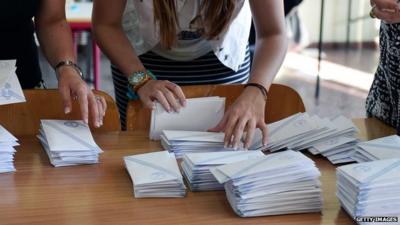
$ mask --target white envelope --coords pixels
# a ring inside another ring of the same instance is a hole
[[[376,183],[381,183],[393,181],[398,181],[400,178],[400,159],[387,159],[385,160],[380,160],[369,162],[354,164],[347,165],[343,166],[337,168],[337,170],[350,176],[354,181],[354,183],[362,188],[365,185],[369,185],[373,181]]]
[[[7,144],[11,143],[16,144],[17,140],[18,139],[14,136],[2,126],[0,124],[0,146],[2,143]]]
[[[155,152],[129,156],[124,157],[125,164],[135,186],[150,184],[154,184],[166,182],[178,183],[182,183],[182,177],[176,160],[174,154],[170,153],[166,151],[158,151],[160,152]]]
[[[326,141],[313,145],[313,148],[317,149],[320,153],[322,153],[334,148],[350,142],[353,142],[357,140],[357,138],[353,137],[349,137],[341,136],[339,137],[335,137]]]
[[[206,142],[219,143],[223,143],[224,141],[224,133],[209,132],[195,131],[187,131],[167,130],[163,130],[162,134],[169,142],[173,141],[174,142]]]
[[[393,136],[389,136],[369,141],[357,144],[360,149],[356,151],[362,154],[366,154],[366,156],[370,155],[376,159],[381,159],[400,158],[400,137],[396,135],[391,135]]]
[[[250,160],[233,163],[220,166],[210,169],[212,173],[220,183],[224,183],[229,180],[238,178],[246,176],[250,174],[254,174],[265,171],[269,169],[274,169],[286,167],[294,164],[314,162],[308,158],[301,153],[289,150],[285,151],[267,155],[259,159]]]
[[[185,154],[184,157],[185,160],[189,160],[193,165],[197,166],[212,165],[216,165],[227,164],[245,160],[248,160],[262,158],[265,156],[263,152],[259,151],[225,151],[223,152],[217,152],[197,153],[193,153]]]
[[[15,73],[16,67],[15,69],[16,60],[0,60],[0,105],[4,105],[9,104],[25,102],[26,100],[20,84],[16,74]]]
[[[161,104],[157,103],[155,104],[155,108],[152,112],[151,118],[150,133],[149,135],[152,140],[159,140],[163,130],[174,130],[197,131],[206,131],[211,128],[212,128],[218,124],[224,115],[225,103],[225,98],[217,97],[205,97],[203,98],[197,98],[187,99],[186,107],[181,109],[180,113],[169,113],[165,111]]]
[[[69,151],[101,151],[97,144],[95,142],[89,128],[83,121],[63,120],[41,120],[42,129],[50,151],[60,151],[64,152]]]

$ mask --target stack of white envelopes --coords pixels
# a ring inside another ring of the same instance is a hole
[[[315,115],[311,116],[306,113],[299,113],[282,120],[272,123],[268,125],[269,135],[269,141],[266,147],[261,147],[261,133],[257,132],[255,142],[250,149],[261,149],[268,150],[272,152],[283,149],[302,150],[310,149],[308,150],[314,154],[322,154],[335,164],[355,161],[350,157],[355,151],[358,140],[356,137],[358,130],[351,120],[341,116],[329,119],[327,118],[321,118]]]
[[[224,189],[223,184],[220,184],[211,173],[210,169],[214,167],[237,162],[245,160],[249,160],[256,159],[264,157],[264,153],[260,151],[226,151],[222,152],[215,152],[197,153],[193,153],[185,154],[183,157],[182,167],[184,176],[188,182],[189,186],[192,191],[201,191],[222,190]]]
[[[15,137],[3,127],[0,124],[0,173],[13,172],[15,171],[14,162],[14,155],[16,151],[14,147],[19,145],[18,142],[17,138]]]
[[[205,97],[201,98],[195,98],[187,99],[186,103],[186,107],[182,108],[179,112],[167,112],[160,103],[156,103],[151,115],[150,133],[149,135],[152,140],[159,140],[163,130],[174,130],[197,131],[205,131],[216,126],[223,117],[225,108],[225,98],[219,97]]]
[[[343,208],[350,214],[352,218],[358,217],[375,216],[396,216],[400,215],[400,159],[389,159],[385,160],[380,160],[369,162],[348,165],[337,168],[337,196]]]
[[[378,160],[385,159],[400,158],[400,137],[396,135],[391,135],[393,136],[389,136],[369,141],[359,143],[356,151],[354,155],[352,155],[353,159],[359,162],[365,162]]]
[[[41,125],[39,138],[49,158],[52,165],[56,167],[65,166],[70,166],[84,164],[91,164],[98,163],[99,154],[103,152],[102,151],[95,142],[88,126],[81,121],[57,120],[41,120]]]
[[[224,133],[207,132],[193,131],[181,131],[163,130],[161,137],[161,143],[164,149],[174,153],[177,158],[181,158],[183,154],[187,153],[204,152],[231,151],[235,149],[231,148],[224,148]],[[239,148],[242,149],[243,145]]]
[[[272,215],[297,213],[320,212],[322,207],[322,201],[320,183],[319,179],[320,173],[313,161],[308,158],[299,152],[289,150],[264,156],[263,158],[246,160],[213,168],[211,171],[216,178],[221,183],[225,183],[225,189],[228,200],[234,211],[241,217],[248,217]]]
[[[161,151],[159,152],[155,152],[124,157],[125,165],[132,180],[134,187],[134,195],[136,198],[155,197],[184,197],[186,193],[186,188],[176,160],[173,154],[166,151]]]

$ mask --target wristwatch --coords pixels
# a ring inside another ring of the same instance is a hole
[[[137,100],[138,98],[137,91],[149,81],[152,80],[156,80],[156,78],[152,73],[150,70],[145,70],[143,71],[137,71],[128,76],[128,91],[127,96],[132,100]]]
[[[129,85],[131,89],[135,92],[146,83],[150,80],[155,80],[155,78],[153,74],[148,70],[144,70],[146,71],[137,71],[131,74],[128,78]]]

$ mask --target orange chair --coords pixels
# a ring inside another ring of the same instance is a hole
[[[17,104],[5,105],[0,105],[0,124],[13,134],[17,136],[26,135],[33,135],[38,133],[41,119],[51,119],[80,120],[80,109],[77,101],[73,101],[73,111],[67,115],[64,114],[63,102],[58,90],[23,90],[26,98],[26,102]],[[99,91],[95,91],[96,94],[105,97],[107,104],[107,111],[103,121],[104,125],[99,128],[95,128],[91,127],[92,131],[119,131],[120,129],[119,115],[117,107],[113,99],[106,93]]]

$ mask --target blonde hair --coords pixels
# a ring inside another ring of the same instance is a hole
[[[203,0],[200,9],[199,15],[201,18],[202,24],[204,28],[202,35],[209,39],[213,39],[217,37],[223,30],[227,28],[228,24],[230,21],[234,10],[236,6],[236,0]],[[175,0],[153,0],[154,8],[154,21],[159,24],[160,36],[160,42],[162,47],[169,49],[175,44],[176,40],[176,31],[178,24],[178,18],[176,10]]]

